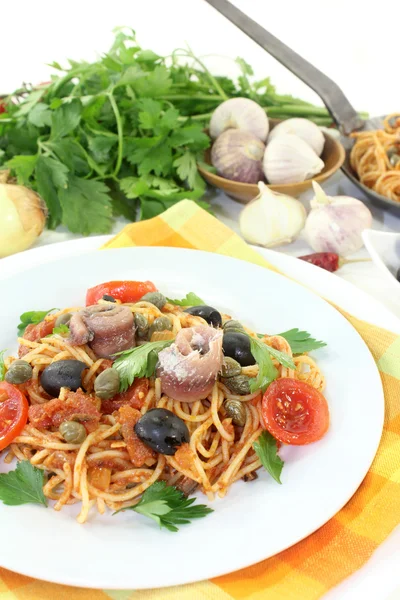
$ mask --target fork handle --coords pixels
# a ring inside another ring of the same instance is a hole
[[[276,59],[305,83],[318,94],[342,132],[346,135],[362,127],[364,123],[337,84],[311,64],[241,11],[227,0],[205,0]]]

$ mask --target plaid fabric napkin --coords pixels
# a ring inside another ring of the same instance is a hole
[[[364,564],[400,521],[400,337],[362,321],[341,311],[362,337],[372,353],[380,372],[384,388],[386,407],[384,430],[379,449],[370,470],[356,493],[343,509],[315,533],[284,552],[248,568],[211,580],[178,587],[140,591],[87,590],[47,583],[0,569],[0,600],[234,600],[316,600]],[[192,202],[184,200],[152,220],[127,225],[122,232],[106,244],[107,248],[135,246],[170,246],[200,249],[236,257],[270,268],[274,268],[226,226]]]

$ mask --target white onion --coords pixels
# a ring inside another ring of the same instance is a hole
[[[245,98],[232,98],[220,104],[214,112],[211,118],[209,128],[210,136],[214,139],[228,129],[238,129],[249,132],[264,142],[266,141],[269,129],[269,122],[265,110],[258,104],[252,100]]]
[[[313,122],[307,119],[301,118],[292,118],[281,122],[273,128],[269,135],[268,140],[270,142],[278,136],[286,133],[296,135],[308,144],[319,157],[322,153],[325,141],[324,135],[318,126]]]
[[[45,226],[46,214],[43,202],[37,194],[31,190],[23,186],[4,183],[0,183],[0,258],[22,251],[30,247],[42,232]]]
[[[364,229],[372,227],[372,215],[368,208],[360,201],[354,198],[345,196],[328,197],[323,190],[317,183],[313,182],[315,197],[310,203],[312,209],[307,218],[304,233],[309,245],[317,252],[333,252],[343,256],[354,253],[364,245],[361,234]]]

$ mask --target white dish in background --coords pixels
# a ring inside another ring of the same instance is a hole
[[[400,290],[400,284],[397,278],[397,273],[400,268],[400,233],[388,232],[367,229],[363,231],[362,235],[365,246],[374,262],[389,281],[393,284]]]
[[[168,248],[145,248],[141,247],[86,253],[33,267],[25,257],[23,272],[6,277],[3,284],[8,286],[0,316],[1,347],[15,348],[15,326],[21,313],[26,310],[42,309],[50,305],[65,306],[83,303],[86,287],[111,279],[153,279],[162,291],[178,296],[193,290],[211,304],[236,316],[252,327],[262,331],[278,332],[294,327],[304,328],[329,345],[315,354],[328,382],[326,393],[331,412],[331,429],[318,444],[302,447],[284,447],[283,456],[286,461],[280,487],[263,471],[258,480],[249,484],[239,482],[232,487],[225,499],[218,499],[213,503],[214,513],[181,529],[177,534],[159,530],[152,522],[135,514],[125,513],[114,517],[93,515],[83,527],[73,519],[79,509],[76,505],[58,513],[38,506],[0,507],[0,524],[4,538],[15,540],[13,545],[0,550],[0,564],[4,567],[30,576],[66,584],[110,589],[149,588],[180,584],[224,574],[253,564],[294,544],[324,524],[350,499],[363,479],[375,454],[382,432],[384,405],[380,377],[370,352],[358,334],[338,311],[300,285],[261,267],[223,256],[197,251]],[[46,562],[37,550],[38,538],[43,547],[50,548],[54,545],[54,532],[57,532],[57,551],[46,553]],[[363,412],[363,428],[353,428]],[[195,549],[198,561],[189,549]],[[252,293],[256,284],[258,293]],[[257,536],[248,534],[257,530]]]

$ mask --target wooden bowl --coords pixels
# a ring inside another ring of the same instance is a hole
[[[342,165],[345,159],[345,152],[344,148],[340,142],[329,135],[324,134],[325,140],[325,144],[321,158],[325,164],[323,170],[311,179],[296,183],[276,185],[267,185],[271,190],[291,196],[296,197],[311,187],[313,180],[320,183],[326,180],[334,174]],[[234,199],[246,204],[258,195],[259,191],[258,186],[254,184],[243,183],[230,180],[209,172],[198,166],[199,172],[208,183],[221,190]],[[204,159],[206,163],[211,165],[211,147],[205,153]],[[271,129],[281,121],[272,119],[270,121]]]

